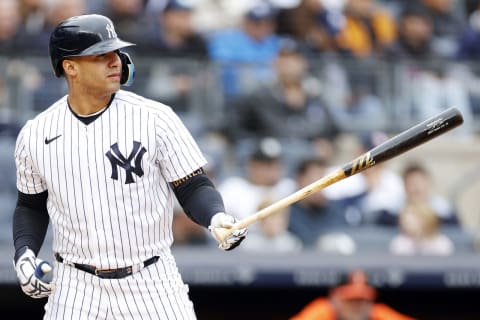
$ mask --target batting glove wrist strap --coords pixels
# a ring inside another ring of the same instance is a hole
[[[227,237],[223,241],[217,236],[216,229],[229,229],[233,227],[237,220],[232,216],[222,212],[216,214],[212,217],[209,229],[213,237],[219,244],[219,248],[223,250],[228,251],[233,249],[237,247],[243,241],[246,236],[247,232],[248,232],[246,228],[235,230]]]
[[[52,292],[53,286],[49,283],[42,280],[43,276],[51,271],[52,268],[48,262],[37,258],[31,249],[26,249],[24,253],[19,258],[15,265],[15,269],[23,292],[27,295],[33,298],[43,298],[48,296]]]

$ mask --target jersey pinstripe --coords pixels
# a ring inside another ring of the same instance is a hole
[[[205,160],[193,138],[170,107],[120,89],[116,94],[110,105],[95,121],[86,125],[73,114],[68,105],[66,95],[46,110],[25,124],[17,139],[15,154],[17,169],[17,187],[22,193],[33,194],[48,190],[47,206],[53,230],[53,250],[61,255],[66,261],[94,265],[100,268],[118,268],[140,263],[154,255],[170,255],[170,247],[173,240],[171,228],[174,195],[168,183],[182,178],[205,164]]]

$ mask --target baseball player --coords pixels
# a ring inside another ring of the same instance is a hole
[[[48,297],[44,319],[195,319],[194,309],[171,252],[173,204],[175,196],[189,217],[199,224],[209,228],[222,250],[230,250],[239,245],[247,233],[246,229],[236,231],[222,242],[216,235],[216,231],[230,228],[235,221],[234,217],[225,213],[222,198],[202,169],[206,162],[193,138],[170,107],[119,88],[121,84],[128,85],[133,79],[134,68],[129,55],[120,49],[133,45],[118,38],[111,20],[102,15],[83,15],[64,20],[52,32],[49,46],[50,56],[55,74],[66,78],[69,93],[26,124],[18,135],[15,152],[18,198],[13,220],[13,232],[15,251],[14,264],[23,292],[34,298]],[[49,222],[53,231],[53,249],[55,258],[52,282],[42,280],[43,275],[53,270],[51,264],[36,257],[41,247]]]

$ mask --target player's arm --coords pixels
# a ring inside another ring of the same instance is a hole
[[[19,191],[13,218],[13,236],[15,251],[15,263],[18,259],[20,253],[21,254],[25,247],[30,248],[36,255],[39,252],[44,240],[48,226],[49,220],[46,204],[48,193],[47,191],[37,194],[25,194]]]
[[[36,257],[44,241],[49,222],[49,218],[46,203],[48,195],[47,191],[37,194],[26,194],[19,192],[16,206],[13,217],[13,237],[15,250],[14,265],[23,291],[28,295],[34,298],[40,298],[48,296],[51,292],[52,288],[50,284],[41,280],[42,276],[51,270],[50,264]]]
[[[247,232],[246,229],[237,230],[229,237],[223,241],[218,240],[215,230],[218,228],[231,228],[235,221],[234,217],[225,213],[225,209],[222,197],[209,178],[207,177],[202,167],[187,176],[171,183],[172,188],[180,204],[188,216],[195,222],[209,229],[212,235],[219,243],[219,247],[224,250],[230,250],[238,246],[245,237]]]

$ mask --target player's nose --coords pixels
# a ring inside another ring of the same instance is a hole
[[[119,56],[116,52],[110,52],[108,53],[107,53],[109,65],[109,67],[113,68],[121,66],[121,60]]]

